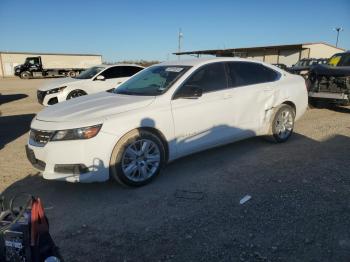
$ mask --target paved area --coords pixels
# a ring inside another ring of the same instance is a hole
[[[259,137],[196,154],[171,163],[152,184],[138,189],[125,189],[112,182],[96,184],[73,184],[43,180],[38,172],[32,168],[26,159],[24,149],[31,119],[42,107],[36,103],[35,88],[45,80],[0,80],[1,105],[0,130],[0,191],[9,197],[21,192],[26,192],[41,196],[50,222],[52,234],[66,261],[327,261],[346,262],[350,260],[350,107],[343,107],[309,110],[296,125],[295,133],[288,143],[277,145],[268,143]],[[238,201],[246,195],[252,195],[251,199],[241,206]]]

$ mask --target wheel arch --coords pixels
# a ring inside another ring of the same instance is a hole
[[[71,90],[67,90],[66,96],[66,100],[70,100],[68,98],[71,93],[75,91],[80,91],[84,93],[86,94],[84,95],[89,95],[87,94],[89,93],[84,90],[80,88],[69,87],[70,89]]]
[[[130,130],[124,133],[118,140],[116,144],[116,145],[126,136],[131,133],[136,131],[138,132],[144,130],[142,131],[147,131],[155,135],[159,138],[162,143],[164,147],[165,153],[165,162],[167,162],[169,158],[169,146],[166,138],[162,132],[158,129],[154,127],[146,126],[142,126],[144,127],[138,127]]]
[[[281,104],[285,104],[291,106],[293,108],[295,115],[296,113],[296,106],[292,101],[286,100],[288,101],[285,101]]]
[[[158,137],[161,141],[164,147],[165,153],[165,161],[167,162],[169,158],[169,146],[167,141],[164,135],[160,130],[153,127],[149,127],[145,126],[146,127],[140,127],[136,129],[140,130],[144,130],[152,133]]]

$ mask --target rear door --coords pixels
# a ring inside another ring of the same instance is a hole
[[[226,65],[229,78],[229,87],[230,101],[232,105],[232,109],[235,113],[234,116],[233,125],[246,133],[258,133],[265,122],[266,112],[272,108],[275,97],[278,90],[276,81],[281,77],[280,73],[259,63],[240,61],[236,61],[234,62],[227,62]]]

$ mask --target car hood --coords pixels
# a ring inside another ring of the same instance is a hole
[[[37,114],[36,119],[40,121],[53,122],[85,122],[95,120],[102,120],[114,115],[145,107],[152,103],[156,97],[150,96],[139,96],[123,95],[106,92],[99,93],[72,99],[46,108]]]
[[[41,86],[37,89],[41,91],[46,91],[66,85],[72,84],[73,83],[87,81],[84,79],[78,79],[67,77],[65,78],[58,78],[47,81]]]

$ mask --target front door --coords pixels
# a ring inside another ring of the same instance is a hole
[[[237,131],[231,124],[234,115],[228,111],[230,107],[229,96],[227,92],[227,79],[224,64],[220,62],[203,66],[195,71],[176,92],[171,102],[174,125],[175,133],[175,142],[179,156],[202,150],[206,148],[220,144],[231,138]],[[184,98],[181,94],[188,93],[186,89],[192,87],[199,88],[203,92],[202,96],[195,98]]]

